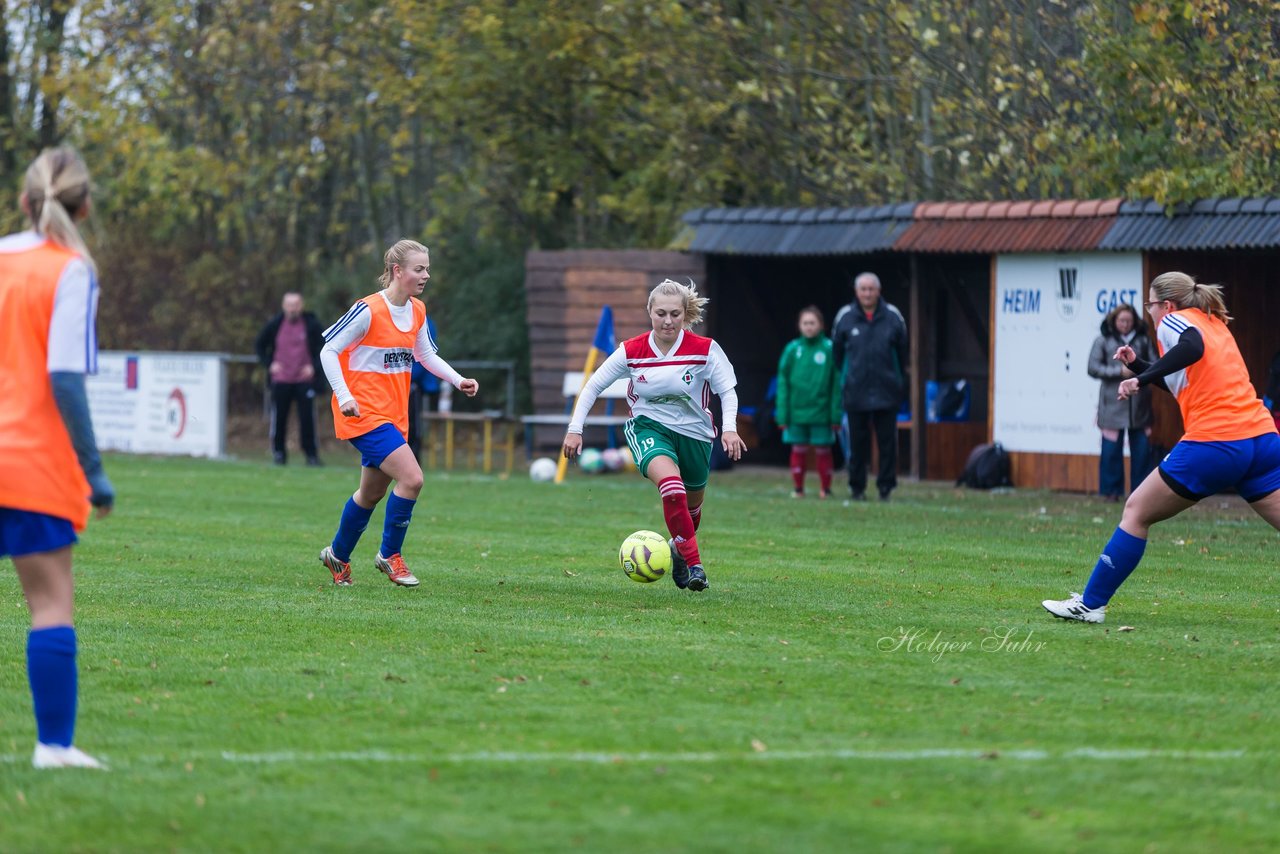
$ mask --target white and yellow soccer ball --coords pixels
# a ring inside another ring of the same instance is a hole
[[[672,558],[668,540],[656,532],[645,530],[639,530],[627,537],[620,548],[619,558],[622,569],[628,577],[637,582],[647,583],[660,579],[672,568]]]

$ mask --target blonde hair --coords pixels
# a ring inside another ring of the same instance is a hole
[[[1210,315],[1216,316],[1225,323],[1229,323],[1232,319],[1227,311],[1222,294],[1222,285],[1197,283],[1190,275],[1179,272],[1169,272],[1157,276],[1151,283],[1150,287],[1158,299],[1171,301],[1180,308],[1196,308]]]
[[[74,220],[87,205],[90,192],[90,179],[86,165],[76,150],[68,146],[44,149],[30,165],[25,174],[23,189],[28,211],[34,230],[55,243],[79,254],[92,270],[94,263]]]
[[[429,255],[429,250],[422,244],[412,240],[401,239],[388,249],[384,255],[384,271],[378,280],[382,288],[389,287],[393,277],[393,266],[398,265],[403,266],[409,255],[416,252],[420,252]]]
[[[656,296],[677,296],[681,298],[683,303],[684,317],[682,324],[683,328],[687,330],[703,321],[703,309],[710,299],[698,295],[696,285],[690,278],[687,285],[669,279],[665,279],[650,291],[647,302],[646,310],[651,313]]]

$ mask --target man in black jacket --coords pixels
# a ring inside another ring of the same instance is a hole
[[[908,358],[907,329],[901,311],[881,298],[881,283],[875,274],[867,272],[857,276],[854,283],[856,300],[837,312],[832,334],[834,361],[844,367],[842,397],[849,424],[850,440],[848,476],[852,500],[864,500],[870,456],[870,436],[874,428],[879,458],[879,470],[876,482],[880,499],[886,502],[897,483],[897,414],[906,392],[905,367]]]
[[[296,403],[300,425],[300,441],[308,465],[321,465],[317,452],[313,401],[316,393],[316,379],[323,375],[318,356],[324,343],[322,326],[314,314],[303,310],[304,305],[301,293],[289,292],[284,295],[281,312],[267,322],[258,335],[255,346],[259,362],[268,369],[268,379],[273,405],[270,433],[275,463],[283,466],[287,460],[285,439],[290,406]]]

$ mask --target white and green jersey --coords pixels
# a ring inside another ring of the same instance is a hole
[[[723,413],[722,431],[736,433],[737,395],[734,369],[720,346],[710,338],[681,331],[673,347],[664,355],[658,348],[652,332],[624,341],[589,378],[577,402],[568,431],[580,434],[587,416],[599,395],[612,383],[623,378],[629,378],[627,397],[632,417],[643,415],[677,433],[706,441],[714,440],[716,433],[710,409],[711,393],[720,396]]]

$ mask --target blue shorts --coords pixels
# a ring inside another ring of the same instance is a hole
[[[1280,489],[1280,436],[1271,433],[1249,439],[1219,442],[1179,441],[1159,465],[1160,476],[1174,492],[1189,500],[1198,501],[1233,487],[1248,502],[1257,501]]]
[[[0,507],[0,558],[7,556],[15,558],[32,554],[55,551],[78,542],[72,523],[62,518],[29,511]]]
[[[362,467],[377,468],[392,453],[400,447],[407,444],[407,440],[397,427],[389,423],[383,423],[369,432],[348,440],[362,455]]]

